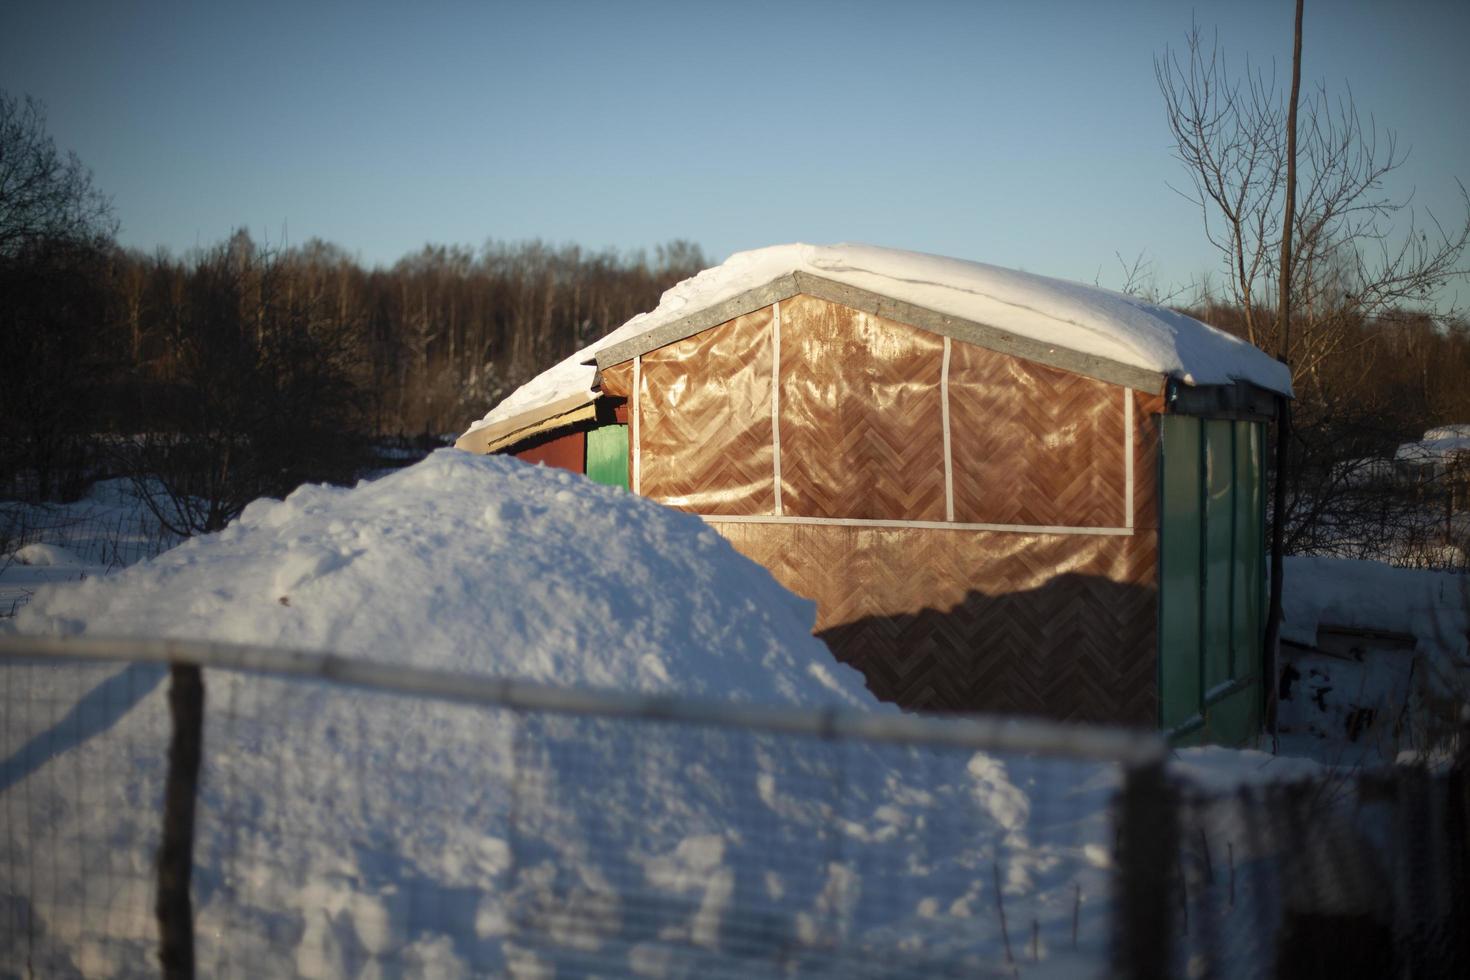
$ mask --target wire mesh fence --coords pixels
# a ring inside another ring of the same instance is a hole
[[[1463,770],[1412,770],[1217,791],[1165,779],[1162,744],[1151,736],[1021,722],[789,710],[566,690],[260,649],[14,639],[0,642],[0,805],[0,976],[152,976],[160,973],[159,867],[172,735],[169,661],[204,662],[205,713],[191,857],[193,969],[206,976],[1160,976],[1466,976],[1470,812]]]
[[[1110,970],[1118,843],[1114,806],[1126,765],[1158,757],[1153,739],[1033,725],[787,711],[569,692],[386,668],[335,681],[365,665],[277,655],[297,676],[209,667],[192,869],[194,962],[200,975],[862,976],[1101,974]],[[9,840],[0,879],[0,974],[156,975],[159,968],[155,856],[169,763],[168,667],[152,663],[100,663],[0,660],[5,682],[1,793]]]
[[[168,669],[158,665],[66,664],[0,663],[3,721],[0,728],[0,812],[4,850],[0,894],[0,976],[108,975],[116,964],[139,963],[139,972],[157,972],[148,959],[157,945],[153,858],[160,839],[163,760],[170,740],[169,715],[157,692]]]
[[[1170,883],[1176,975],[1248,977],[1462,977],[1470,974],[1470,799],[1463,768],[1454,765],[1435,772],[1423,767],[1405,767],[1274,785],[1241,787],[1227,794],[1185,789],[1178,802],[1178,852]]]

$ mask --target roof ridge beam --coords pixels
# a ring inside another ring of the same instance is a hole
[[[1014,356],[1101,381],[1155,394],[1162,393],[1167,378],[1158,372],[1020,336],[986,324],[946,314],[805,272],[794,270],[767,283],[603,349],[595,354],[598,369],[610,367],[795,295],[804,294],[1004,354]]]
[[[596,352],[595,362],[599,370],[618,364],[765,307],[795,295],[799,291],[795,273],[788,273],[763,285],[738,294],[719,303],[701,309]]]
[[[794,274],[801,292],[874,315],[900,322],[999,353],[1017,357],[1102,381],[1154,394],[1162,393],[1166,379],[1162,373],[1021,336],[990,325],[942,313],[864,289],[803,272]]]

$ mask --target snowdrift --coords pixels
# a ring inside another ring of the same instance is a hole
[[[343,688],[206,671],[205,761],[196,847],[196,931],[202,973],[332,976],[373,972],[684,976],[723,972],[849,975],[968,970],[1004,960],[1000,910],[1010,917],[1013,941],[1054,967],[1077,957],[1103,968],[1112,840],[1107,809],[1118,778],[1105,767],[598,719],[532,716]],[[15,620],[22,631],[187,637],[321,649],[451,669],[754,702],[886,710],[809,634],[813,611],[696,519],[560,471],[444,450],[414,467],[350,490],[306,486],[284,501],[253,504],[233,526],[112,576],[40,592]],[[153,974],[150,884],[167,736],[164,672],[152,667],[8,666],[0,767],[0,807],[26,843],[0,866],[0,900],[22,923],[4,960],[59,974]]]
[[[700,521],[562,471],[443,449],[416,466],[352,489],[305,485],[283,501],[258,500],[223,532],[194,539],[152,561],[69,587],[39,593],[16,617],[21,632],[153,636],[261,643],[558,683],[786,704],[829,703],[880,710],[857,672],[835,662],[811,632],[815,607],[783,589],[764,569],[741,556]]]
[[[1470,579],[1460,574],[1430,570],[1397,568],[1378,562],[1321,557],[1289,556],[1284,561],[1282,638],[1306,645],[1316,644],[1318,627],[1329,625],[1396,631],[1414,636],[1424,648],[1449,657],[1464,657],[1470,637]]]

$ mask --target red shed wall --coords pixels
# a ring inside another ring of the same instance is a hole
[[[585,473],[586,433],[580,430],[556,434],[517,447],[513,454],[517,458],[532,464],[541,464],[566,469],[578,473]]]

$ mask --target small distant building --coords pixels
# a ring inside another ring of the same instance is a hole
[[[1428,429],[1421,440],[1400,445],[1395,455],[1395,468],[1400,475],[1411,480],[1423,481],[1470,472],[1470,424],[1456,424]]]
[[[861,670],[874,694],[914,710],[1006,712],[1156,727],[1237,742],[1257,730],[1262,697],[1264,602],[1264,426],[1292,390],[1286,368],[1248,344],[1191,318],[1116,293],[986,265],[873,247],[792,245],[742,253],[669,291],[660,305],[524,386],[463,435],[457,446],[565,467],[695,514],[818,608],[816,630],[838,658]]]
[[[1428,429],[1421,440],[1400,445],[1395,453],[1394,468],[1400,479],[1443,495],[1445,544],[1453,544],[1458,536],[1460,548],[1464,546],[1464,523],[1466,511],[1470,511],[1470,424],[1455,424]],[[1457,535],[1456,528],[1458,522],[1460,529]]]

